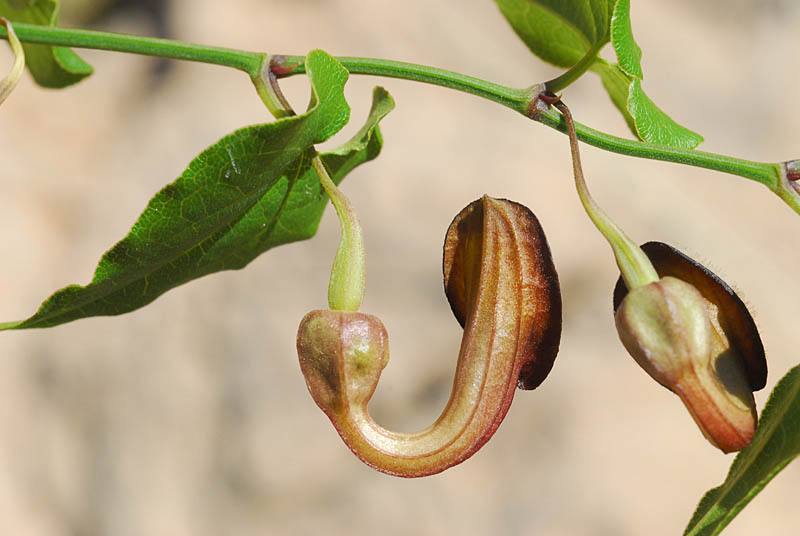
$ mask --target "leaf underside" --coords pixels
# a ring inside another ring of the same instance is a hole
[[[707,492],[700,502],[685,531],[685,535],[696,536],[712,536],[720,533],[731,521],[778,473],[800,454],[800,366],[796,366],[782,378],[772,392],[763,412],[752,443],[738,454],[734,460],[725,481],[718,487]]]
[[[312,88],[312,103],[306,113],[266,124],[247,127],[228,135],[195,158],[180,178],[163,189],[152,199],[127,236],[101,257],[91,284],[84,286],[72,285],[58,291],[45,301],[33,316],[23,321],[0,325],[0,330],[48,327],[91,316],[124,314],[146,305],[168,290],[189,281],[217,271],[241,269],[262,253],[276,246],[310,238],[315,234],[328,200],[309,164],[315,153],[313,146],[330,138],[348,122],[350,110],[342,92],[349,73],[335,59],[321,51],[312,51],[306,59]],[[337,184],[354,168],[375,158],[383,146],[378,123],[395,105],[386,90],[375,88],[371,112],[363,128],[348,142],[334,151],[320,155],[334,180]]]
[[[49,88],[63,88],[79,82],[93,73],[92,67],[70,49],[63,47],[55,47],[46,45],[24,44],[26,60],[26,66],[36,82],[41,86]],[[58,0],[0,0],[0,16],[7,18],[11,21],[49,26],[57,26],[60,5]]]

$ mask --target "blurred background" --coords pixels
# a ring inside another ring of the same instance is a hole
[[[316,239],[267,252],[244,271],[213,275],[170,292],[143,310],[121,317],[83,320],[51,330],[0,334],[0,533],[19,535],[184,535],[347,534],[672,535],[681,533],[703,493],[723,480],[731,460],[707,444],[676,397],[650,380],[623,350],[613,327],[610,293],[617,275],[608,246],[594,230],[574,194],[566,137],[477,97],[408,82],[352,77],[347,89],[354,121],[332,144],[352,134],[367,113],[373,84],[386,85],[398,107],[384,122],[384,155],[350,175],[344,186],[364,223],[369,254],[366,311],[379,315],[389,330],[393,355],[371,407],[379,423],[407,432],[426,426],[438,415],[449,395],[460,333],[441,291],[441,245],[446,227],[458,210],[485,192],[527,204],[543,222],[560,273],[564,302],[564,329],[560,355],[549,379],[535,392],[520,392],[498,434],[473,458],[441,475],[418,480],[399,480],[375,472],[354,459],[306,391],[293,346],[297,324],[306,311],[325,305],[327,279],[339,232],[332,211],[327,211]],[[245,76],[230,69],[86,50],[97,74],[62,93],[40,90],[26,77],[0,111],[0,260],[0,320],[25,318],[54,290],[67,284],[88,282],[100,255],[126,233],[153,193],[177,176],[198,152],[237,127],[270,119]],[[519,87],[551,78],[557,71],[530,55],[490,0],[430,1],[263,0],[128,2],[64,0],[64,23],[278,53],[301,54],[317,46],[334,54],[386,57],[444,67]],[[800,4],[789,0],[633,2],[633,28],[644,53],[645,90],[678,120],[706,136],[705,149],[766,162],[800,157],[797,56],[800,49]],[[754,312],[768,353],[771,379],[757,398],[760,408],[777,380],[798,361],[798,216],[762,186],[736,177],[672,164],[629,159],[585,146],[584,165],[595,197],[636,240],[665,240],[704,262],[739,290]],[[727,535],[797,534],[800,463],[779,475],[732,524]],[[576,118],[589,125],[627,137],[630,133],[594,75],[588,74],[565,93]],[[307,81],[300,76],[283,84],[297,108],[307,103]],[[3,45],[0,66],[4,73],[12,59]]]

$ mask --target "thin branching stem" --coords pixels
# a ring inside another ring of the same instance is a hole
[[[246,72],[254,82],[261,76],[265,67],[277,78],[305,73],[304,56],[268,55],[264,53],[208,46],[171,40],[78,29],[69,29],[18,23],[13,26],[21,42],[123,52],[226,66]],[[429,66],[384,59],[353,57],[337,58],[351,74],[397,78],[441,86],[478,96],[514,110],[549,127],[566,133],[566,125],[561,115],[552,110],[540,110],[535,104],[544,87],[544,83],[525,88],[514,88],[455,72]],[[575,122],[576,137],[581,141],[601,149],[629,156],[676,163],[709,169],[743,177],[761,183],[777,194],[800,214],[800,195],[786,193],[780,164],[751,161],[730,156],[700,151],[674,148],[617,137]],[[549,84],[560,87],[580,70],[574,70],[566,79],[553,79]],[[0,26],[0,38],[7,38],[7,31]]]

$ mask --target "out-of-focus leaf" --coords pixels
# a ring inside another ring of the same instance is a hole
[[[561,67],[571,67],[579,62],[591,50],[597,50],[609,41],[610,22],[614,0],[495,0],[500,10],[520,38],[533,53],[545,61]]]
[[[93,68],[68,48],[34,44],[24,44],[27,66],[36,82],[43,87],[54,88],[61,88],[69,86],[78,82],[92,74]],[[57,26],[59,10],[59,0],[0,0],[0,15],[14,22],[19,22],[50,26]]]
[[[306,113],[267,124],[244,128],[227,136],[195,158],[180,178],[166,187],[152,199],[127,236],[101,258],[91,283],[85,286],[73,285],[60,290],[47,299],[33,316],[23,321],[0,325],[0,330],[47,327],[90,316],[122,314],[146,305],[168,290],[189,281],[217,271],[242,268],[263,252],[279,245],[308,238],[315,234],[328,199],[309,164],[315,152],[313,145],[327,140],[348,122],[350,109],[342,94],[348,74],[338,61],[321,51],[313,51],[305,58],[313,93],[312,104]],[[392,98],[379,87],[375,92],[372,110],[366,124],[352,140],[322,158],[334,181],[338,183],[355,167],[376,157],[382,145],[378,123],[393,107]]]
[[[685,532],[687,536],[710,536],[719,534],[744,507],[786,466],[800,454],[800,366],[793,369],[781,379],[771,394],[762,415],[755,435],[751,444],[737,455],[723,484],[707,492],[700,502]]]

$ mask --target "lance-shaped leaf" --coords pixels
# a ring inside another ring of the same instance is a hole
[[[64,47],[56,47],[44,45],[26,44],[24,46],[27,66],[36,82],[43,87],[54,88],[62,88],[75,84],[93,73],[93,68],[71,50]],[[4,16],[13,22],[19,22],[50,26],[57,26],[60,6],[58,0],[0,0],[0,16]]]
[[[69,286],[57,292],[42,304],[38,312],[27,320],[0,325],[0,329],[14,329],[48,327],[90,316],[122,314],[146,305],[168,290],[191,280],[217,271],[242,268],[263,252],[279,245],[309,238],[315,234],[327,202],[316,175],[310,167],[314,144],[323,142],[342,128],[349,118],[349,107],[342,94],[348,72],[332,57],[321,51],[313,51],[306,57],[313,93],[312,104],[305,114],[242,129],[224,138],[198,156],[179,179],[166,187],[153,198],[128,235],[101,258],[91,283],[85,286]],[[363,129],[348,144],[321,156],[336,183],[355,167],[376,157],[382,145],[377,123],[393,108],[392,98],[379,87],[375,92],[372,111]]]
[[[709,491],[701,500],[685,532],[689,536],[710,536],[719,534],[744,507],[785,467],[800,454],[800,365],[781,379],[771,394],[764,410],[752,444],[737,455],[723,484]]]

